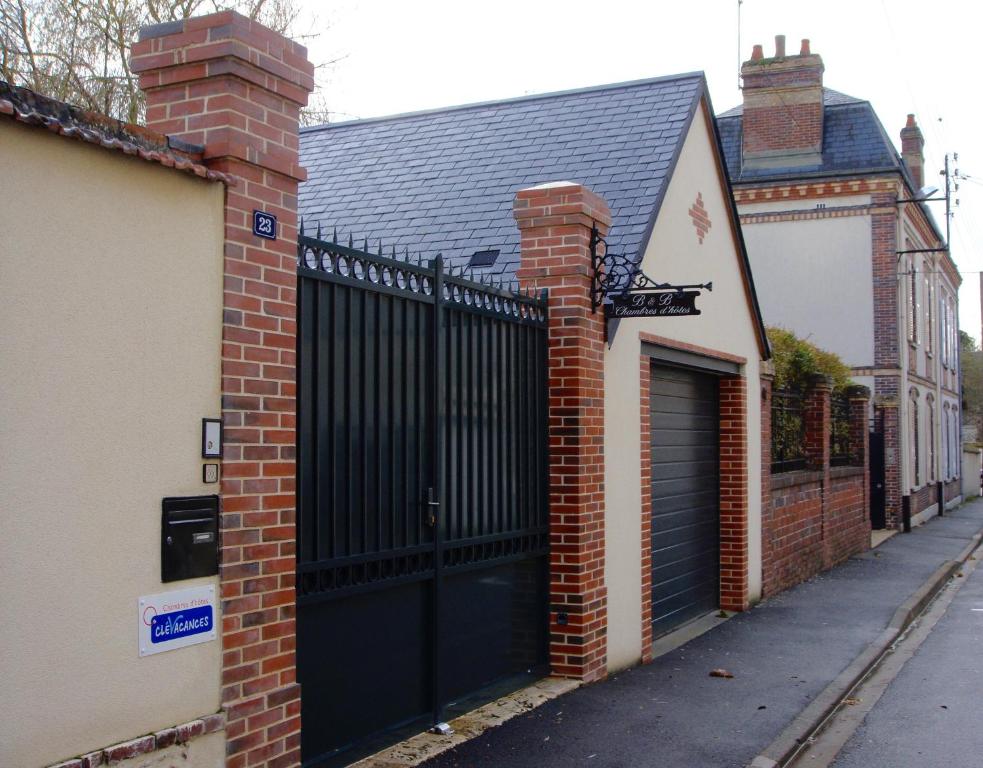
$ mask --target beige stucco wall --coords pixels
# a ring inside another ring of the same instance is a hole
[[[641,590],[641,521],[639,385],[640,331],[747,358],[743,371],[748,380],[749,581],[752,601],[760,597],[761,579],[760,529],[760,421],[759,348],[741,277],[738,248],[728,223],[728,203],[722,191],[704,116],[696,114],[666,194],[642,264],[643,271],[655,280],[686,284],[713,281],[713,291],[698,298],[699,316],[676,318],[635,318],[622,320],[605,357],[605,416],[606,574],[608,590],[608,664],[611,671],[639,662],[641,655],[641,614],[643,597]],[[688,212],[701,192],[712,227],[701,245]]]
[[[220,701],[220,641],[139,658],[137,644],[137,597],[200,584],[217,584],[217,578],[160,583],[160,503],[163,496],[217,493],[217,486],[201,483],[200,418],[220,416],[220,338],[222,311],[223,187],[186,174],[4,120],[0,121],[0,393],[0,506],[3,534],[0,538],[0,766],[40,766],[218,711]]]
[[[851,367],[872,366],[874,362],[872,269],[870,260],[871,240],[871,220],[869,215],[851,215],[832,218],[783,221],[746,222],[743,231],[763,316],[767,325],[785,327],[822,348],[836,353]],[[739,208],[742,214],[803,210],[806,203],[793,201],[744,204]],[[852,197],[825,199],[826,211],[831,214],[838,208],[851,208],[868,204],[869,197]]]

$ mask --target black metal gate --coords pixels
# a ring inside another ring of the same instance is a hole
[[[394,730],[442,721],[445,708],[498,681],[545,668],[548,658],[548,488],[546,300],[447,273],[440,257],[424,265],[300,235],[298,251],[298,675],[302,688],[302,756],[304,766],[338,763],[394,735]]]
[[[870,516],[872,529],[878,530],[886,528],[886,499],[885,454],[884,433],[882,423],[882,415],[877,413],[872,425],[873,429],[869,433],[869,455],[868,453],[870,492]]]

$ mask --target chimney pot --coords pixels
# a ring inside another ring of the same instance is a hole
[[[811,55],[810,44],[810,40],[806,38],[801,40],[800,55],[804,56]]]
[[[907,115],[906,127],[910,128],[917,127],[915,116],[912,112]]]
[[[776,58],[784,58],[786,54],[785,45],[785,35],[775,35],[775,48],[776,52],[775,54]]]
[[[763,52],[763,47],[760,43],[753,46],[751,58],[752,61],[758,61],[764,59]]]

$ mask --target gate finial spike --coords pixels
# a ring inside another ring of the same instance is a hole
[[[333,244],[337,244],[338,239],[337,230],[337,226],[335,225],[333,229],[333,241],[332,239]]]
[[[304,219],[305,218],[301,217],[300,222],[299,232],[302,237],[304,234]]]
[[[317,225],[317,232],[316,236],[318,240],[321,240],[322,236],[321,231],[321,225],[320,220]]]
[[[395,246],[393,243],[391,250],[391,258],[396,261],[397,256]]]
[[[381,238],[380,238],[378,242],[378,253],[377,255],[381,257],[383,253],[383,246]]]
[[[363,244],[362,251],[367,253],[369,252],[369,248],[367,238],[366,236],[363,240]]]
[[[353,249],[353,236],[351,232],[350,232],[349,237],[348,249]]]

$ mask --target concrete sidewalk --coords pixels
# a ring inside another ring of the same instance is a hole
[[[645,666],[629,670],[551,701],[425,763],[428,768],[580,766],[613,768],[652,767],[744,768],[764,749],[883,633],[900,606],[926,583],[946,561],[957,559],[983,525],[983,501],[976,500],[905,535],[895,536],[882,546],[764,602]],[[708,677],[713,668],[727,669],[734,679]]]

